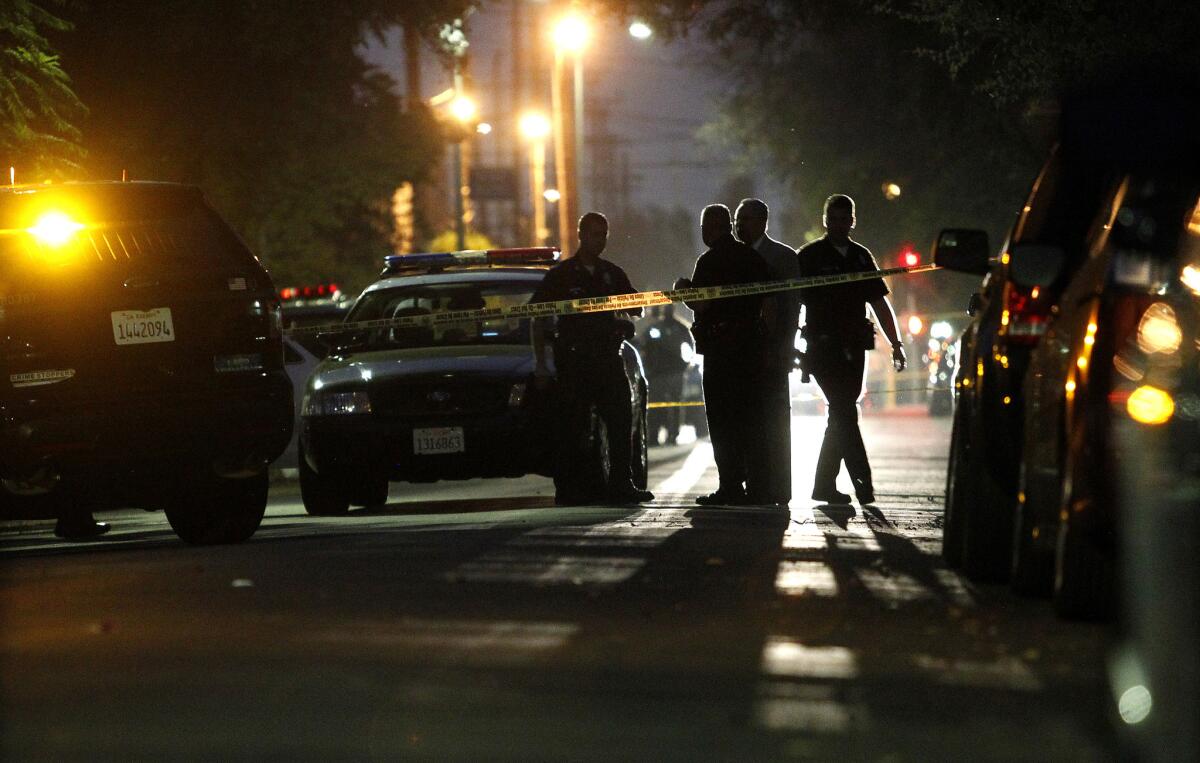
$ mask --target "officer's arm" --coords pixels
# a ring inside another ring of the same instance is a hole
[[[893,363],[896,371],[903,371],[907,365],[907,360],[899,334],[895,316],[892,306],[885,295],[869,302],[884,333],[892,347]]]
[[[883,296],[869,302],[885,336],[893,347],[901,343],[899,335],[895,313],[887,297]]]

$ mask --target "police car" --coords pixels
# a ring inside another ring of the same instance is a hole
[[[254,534],[264,515],[268,491],[267,465],[283,451],[292,430],[292,393],[284,369],[279,299],[265,269],[194,187],[165,183],[97,183],[16,186],[0,189],[0,514],[43,511],[60,514],[85,502],[91,510],[128,506],[163,510],[179,537],[191,543],[238,542]]]
[[[312,373],[303,396],[299,472],[303,502],[310,515],[346,513],[350,505],[370,506],[386,502],[389,481],[423,482],[484,477],[553,476],[554,384],[540,390],[533,381],[534,360],[528,318],[486,318],[424,326],[361,327],[361,323],[453,311],[508,307],[527,303],[559,253],[549,247],[388,256],[382,277],[359,295],[344,324],[323,335],[332,352]],[[626,342],[621,349],[630,385],[634,423],[634,481],[646,484],[646,383],[637,351]],[[606,432],[595,415],[591,451],[598,471],[606,470]]]

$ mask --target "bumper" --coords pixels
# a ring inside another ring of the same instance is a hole
[[[447,479],[464,479],[486,477],[515,477],[531,474],[551,475],[552,452],[546,417],[539,412],[527,410],[512,410],[501,413],[467,419],[455,417],[436,418],[386,418],[370,416],[330,416],[305,418],[302,426],[301,443],[308,467],[320,474],[354,475],[387,473],[392,481],[426,482]],[[442,454],[415,454],[413,434],[415,428],[461,427],[463,434],[463,452]]]
[[[31,474],[49,471],[64,477],[120,472],[157,472],[176,469],[179,464],[211,463],[218,473],[230,474],[263,468],[286,448],[293,428],[292,388],[283,372],[254,379],[252,383],[219,389],[176,391],[166,394],[129,399],[82,400],[50,405],[22,404],[7,406],[0,414],[0,477],[20,480]]]

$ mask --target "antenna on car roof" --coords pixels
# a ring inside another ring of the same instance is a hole
[[[15,186],[15,166],[10,166],[10,185]]]
[[[121,177],[121,181],[124,182],[128,182],[127,171],[127,170],[123,168],[122,170]]]

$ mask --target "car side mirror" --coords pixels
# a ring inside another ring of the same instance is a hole
[[[1027,288],[1048,286],[1056,281],[1062,273],[1066,262],[1066,254],[1060,246],[1041,244],[1018,244],[1011,247],[1008,256],[1009,279],[1019,286]]]
[[[950,270],[984,276],[990,269],[990,250],[987,232],[979,230],[959,229],[944,229],[939,234],[933,246],[932,256],[935,264]]]

